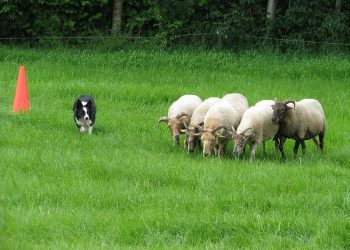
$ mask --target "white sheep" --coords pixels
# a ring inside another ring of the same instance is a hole
[[[199,136],[196,135],[204,124],[204,117],[207,112],[211,106],[212,106],[217,102],[221,100],[220,98],[216,97],[212,97],[205,99],[194,111],[192,115],[191,120],[188,126],[184,124],[185,129],[180,130],[186,134],[185,145],[186,146],[187,144],[187,149],[189,153],[192,153],[197,145],[199,145]]]
[[[195,95],[182,95],[179,99],[172,103],[168,110],[168,116],[161,117],[158,121],[158,127],[160,122],[167,122],[168,126],[173,137],[173,144],[179,144],[181,129],[185,129],[184,124],[188,125],[193,112],[202,102],[201,98]]]
[[[229,132],[233,132],[232,128],[236,129],[238,126],[241,118],[241,113],[236,109],[226,100],[221,100],[216,103],[209,109],[204,118],[204,128],[202,131],[201,139],[203,147],[203,156],[209,156],[214,148],[216,156],[221,156],[225,148],[231,137]]]
[[[295,140],[294,152],[294,156],[297,156],[299,146],[302,145],[302,153],[305,154],[306,146],[304,141],[306,140],[313,139],[314,143],[320,148],[321,152],[323,152],[326,123],[325,115],[321,104],[316,99],[304,99],[297,102],[290,100],[282,102],[275,100],[275,102],[272,106],[273,112],[272,122],[279,123],[280,128],[279,131],[279,136],[286,138],[290,138]],[[279,148],[283,159],[285,159],[283,148],[283,146],[285,139],[280,141]],[[288,106],[291,102],[295,107]],[[316,136],[319,136],[319,144],[317,141]]]
[[[243,114],[249,107],[247,98],[241,94],[237,93],[230,93],[232,94],[227,94],[221,99],[228,101],[241,115],[240,119],[241,118]]]
[[[271,100],[265,100],[259,102],[254,106],[251,107],[244,113],[239,126],[235,132],[233,129],[232,137],[235,143],[233,154],[237,159],[242,152],[245,158],[245,150],[246,144],[249,144],[251,149],[250,156],[250,161],[254,160],[256,151],[259,144],[263,143],[263,155],[266,156],[265,145],[265,141],[272,139],[275,139],[275,146],[277,151],[278,143],[277,138],[275,137],[278,131],[279,125],[272,123],[272,113],[271,104],[275,103]]]
[[[273,100],[262,100],[258,102],[254,105],[257,106],[267,106],[271,107],[271,105],[274,105],[275,101]]]

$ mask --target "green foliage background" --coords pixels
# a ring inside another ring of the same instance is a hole
[[[246,36],[267,36],[279,38],[306,40],[312,40],[322,42],[339,42],[348,43],[350,36],[350,1],[342,1],[342,9],[340,13],[335,13],[335,1],[321,0],[304,1],[300,0],[278,1],[276,20],[273,25],[266,24],[266,12],[267,0],[183,0],[168,1],[152,0],[129,0],[124,3],[122,32],[127,36],[145,36],[164,37],[167,42],[175,40],[177,35],[188,33],[217,33],[224,34],[218,40],[216,36],[190,37],[181,38],[181,42],[187,44],[196,39],[208,44],[220,42],[224,46],[242,46],[260,41]],[[38,0],[0,0],[0,37],[7,37],[70,36],[108,35],[111,27],[112,9],[112,0],[52,0],[48,1]]]

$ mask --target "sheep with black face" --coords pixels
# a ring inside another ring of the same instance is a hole
[[[273,113],[271,121],[276,124],[278,123],[280,127],[279,132],[279,136],[286,138],[290,138],[295,140],[294,152],[295,158],[297,155],[299,146],[302,145],[302,153],[305,154],[306,147],[305,140],[312,139],[316,145],[320,148],[321,152],[323,151],[326,122],[325,115],[321,104],[317,100],[311,99],[303,99],[303,100],[296,102],[292,100],[287,100],[283,102],[277,101],[272,105]],[[279,147],[283,160],[285,158],[283,148],[285,140],[281,140]],[[319,136],[319,144],[317,141],[316,136]]]
[[[181,129],[185,129],[185,126],[188,126],[193,112],[202,102],[202,101],[198,96],[194,95],[183,95],[170,106],[168,110],[168,116],[161,117],[158,121],[158,127],[161,122],[166,122],[172,135],[173,139],[173,144],[179,145],[180,135],[182,133]]]

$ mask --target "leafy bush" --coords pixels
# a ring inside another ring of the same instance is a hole
[[[343,1],[341,13],[335,13],[335,1],[319,0],[304,1],[300,0],[286,1],[278,1],[276,18],[273,24],[266,22],[266,12],[267,0],[181,0],[168,1],[154,0],[128,0],[124,2],[122,32],[128,36],[150,36],[158,38],[166,44],[179,43],[187,44],[195,42],[210,45],[245,47],[255,43],[261,43],[261,39],[253,39],[252,36],[265,36],[290,39],[311,40],[322,42],[341,42],[348,43],[350,36],[350,1]],[[38,0],[0,0],[0,37],[74,36],[95,35],[108,35],[111,26],[112,12],[112,0],[52,0],[48,1]],[[183,37],[178,35],[186,33],[215,33],[210,35]]]
[[[27,37],[50,36],[60,36],[83,35],[91,34],[96,30],[102,30],[107,28],[110,22],[109,17],[110,9],[108,5],[108,0],[93,0],[89,1],[85,0],[76,1],[70,0],[52,0],[48,1],[40,0],[30,0],[26,1],[18,0],[2,0],[0,3],[0,32],[2,37]]]

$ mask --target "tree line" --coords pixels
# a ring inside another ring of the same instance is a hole
[[[170,41],[175,37],[181,34],[217,33],[224,35],[220,38],[228,43],[245,43],[244,37],[266,37],[287,39],[310,40],[320,42],[329,42],[348,43],[350,39],[350,1],[334,0],[233,0],[175,0],[171,1],[155,0],[55,0],[48,1],[37,0],[0,0],[0,37],[7,37],[76,36],[124,36],[164,37]],[[213,37],[207,36],[199,38],[210,42]],[[190,39],[183,39],[184,43],[191,42]]]

